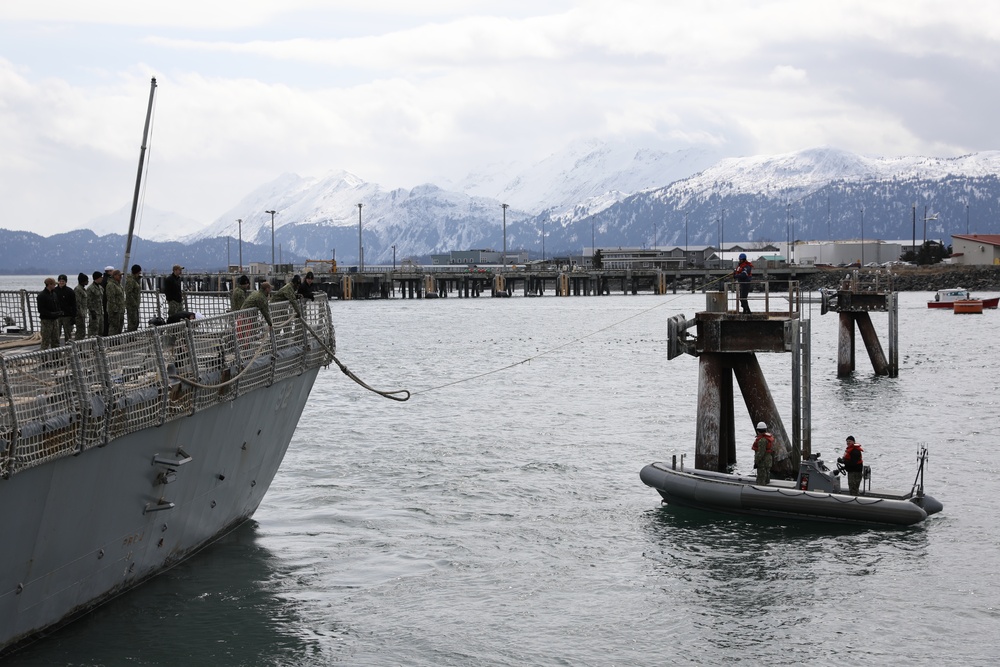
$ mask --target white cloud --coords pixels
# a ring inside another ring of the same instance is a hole
[[[768,81],[777,85],[795,85],[808,83],[808,76],[806,71],[802,69],[785,65],[776,66],[771,72]]]
[[[250,190],[285,171],[317,176],[341,168],[393,188],[449,177],[457,179],[484,163],[541,158],[577,138],[627,136],[677,148],[705,144],[738,154],[787,152],[820,144],[880,154],[955,154],[996,148],[1000,135],[990,114],[977,112],[976,98],[990,108],[999,44],[992,2],[850,0],[817,2],[722,0],[700,3],[648,0],[539,3],[442,0],[426,2],[293,0],[281,4],[259,0],[237,3],[175,2],[166,13],[142,3],[37,1],[0,3],[0,139],[5,147],[0,184],[7,211],[3,226],[58,231],[118,209],[130,198],[150,76],[159,80],[147,199],[151,205],[209,222]]]

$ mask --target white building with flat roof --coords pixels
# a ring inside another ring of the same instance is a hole
[[[794,263],[801,265],[846,265],[857,264],[861,265],[876,264],[899,260],[903,252],[901,243],[878,240],[843,240],[841,241],[818,241],[798,242],[794,244]]]

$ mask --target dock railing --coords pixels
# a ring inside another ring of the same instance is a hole
[[[801,291],[799,281],[751,281],[751,289],[747,297],[752,313],[762,313],[772,315],[789,316],[793,314],[800,314],[805,318],[807,311],[802,310],[802,304],[806,302]],[[740,289],[741,283],[734,281],[726,281],[725,286],[727,312],[741,312],[740,297]]]

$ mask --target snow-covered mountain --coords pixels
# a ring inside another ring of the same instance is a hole
[[[955,158],[942,158],[914,156],[890,158],[867,157],[832,148],[815,148],[787,154],[724,159],[697,174],[673,183],[670,195],[718,192],[771,195],[780,192],[793,199],[807,195],[835,181],[865,182],[870,181],[901,181],[917,179],[927,181],[938,181],[953,177],[974,178],[997,173],[1000,166],[1000,151],[983,152]]]
[[[592,245],[632,245],[680,243],[716,243],[727,239],[846,238],[867,234],[884,238],[908,238],[918,206],[940,213],[929,229],[936,235],[986,229],[1000,212],[1000,152],[993,151],[952,158],[916,157],[888,158],[866,157],[831,148],[816,148],[788,154],[715,160],[708,151],[671,152],[586,141],[516,172],[493,167],[445,188],[430,184],[390,191],[342,170],[314,179],[287,173],[253,191],[213,223],[180,239],[189,245],[224,236],[270,248],[273,210],[275,245],[290,255],[318,258],[335,254],[342,263],[356,263],[359,255],[359,213],[364,260],[366,265],[466,248],[523,249],[530,253],[577,252]],[[156,228],[159,239],[168,239],[176,223],[152,221],[147,211],[140,233]],[[128,210],[109,216],[117,233],[127,224]]]
[[[401,255],[426,255],[444,247],[463,247],[480,242],[490,228],[501,229],[503,212],[496,201],[445,190],[430,184],[408,189],[385,190],[343,170],[318,179],[286,174],[254,191],[210,226],[182,240],[187,244],[238,232],[236,220],[242,219],[242,239],[264,244],[271,243],[271,210],[275,210],[274,225],[276,242],[289,252],[316,258],[329,256],[333,250],[342,258],[357,262],[359,222],[364,242],[366,263],[391,261],[394,243]],[[507,216],[517,216],[516,210],[508,210]]]
[[[259,187],[222,215],[212,224],[182,238],[183,243],[191,243],[219,236],[235,236],[242,232],[242,239],[270,243],[272,216],[266,211],[275,210],[273,222],[276,230],[291,224],[315,224],[323,226],[351,226],[357,224],[357,203],[380,198],[384,193],[379,185],[368,183],[347,171],[337,171],[320,178],[305,178],[289,172]]]
[[[784,155],[726,159],[698,174],[654,190],[638,193],[583,221],[575,217],[559,221],[565,229],[577,228],[577,237],[591,234],[592,225],[602,232],[596,244],[610,245],[623,240],[631,245],[651,244],[655,238],[660,244],[718,244],[727,241],[767,241],[805,239],[870,238],[895,239],[923,238],[925,221],[927,237],[947,241],[951,233],[984,233],[995,228],[1000,209],[1000,152],[993,151],[952,158],[907,157],[897,158],[863,157],[835,149],[819,148]],[[578,230],[585,221],[587,230]]]
[[[571,210],[579,206],[595,211],[603,204],[608,205],[636,192],[659,187],[689,176],[709,167],[721,158],[721,154],[705,149],[691,149],[673,152],[653,148],[633,142],[610,143],[605,141],[591,140],[578,142],[536,163],[519,168],[512,165],[496,165],[473,174],[456,183],[445,185],[451,189],[504,202],[519,209],[535,213]]]

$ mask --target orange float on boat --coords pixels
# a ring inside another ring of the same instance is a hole
[[[953,302],[953,309],[955,314],[983,314],[983,302],[978,299],[962,299]]]

